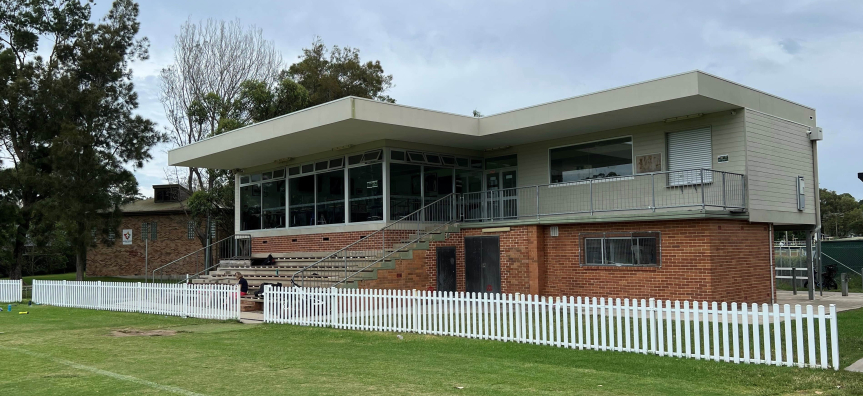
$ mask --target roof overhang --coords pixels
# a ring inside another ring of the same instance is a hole
[[[698,71],[694,71],[479,118],[386,103],[360,98],[348,97],[248,126],[169,151],[169,166],[180,166],[225,169],[242,169],[338,148],[381,140],[396,140],[476,150],[528,143],[661,121],[671,118],[694,114],[748,108],[814,127],[816,118],[814,109]]]

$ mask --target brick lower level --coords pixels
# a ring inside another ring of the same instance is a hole
[[[526,293],[557,296],[563,295],[574,296],[669,299],[764,303],[771,301],[770,238],[768,225],[739,220],[704,219],[698,220],[571,224],[558,225],[558,236],[551,236],[549,225],[514,226],[503,232],[485,232],[478,228],[463,228],[460,232],[448,234],[446,240],[433,242],[428,251],[414,251],[413,260],[398,260],[395,269],[378,271],[378,279],[360,282],[361,288],[435,289],[437,276],[436,247],[451,246],[456,248],[457,289],[465,291],[465,265],[464,238],[471,236],[498,236],[500,244],[501,290],[505,293]],[[656,231],[660,233],[661,265],[657,267],[602,267],[582,265],[583,254],[580,234],[598,232],[630,232]],[[365,236],[370,232],[351,232],[253,238],[253,252],[334,251]],[[380,241],[369,241],[369,248],[379,245]]]

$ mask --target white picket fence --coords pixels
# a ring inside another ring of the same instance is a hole
[[[266,286],[264,306],[264,322],[376,331],[409,332],[557,346],[571,348],[629,352],[730,362],[839,369],[838,337],[835,305],[830,305],[828,314],[821,305],[816,314],[811,306],[791,306],[704,302],[568,297],[545,297],[530,295],[384,290],[273,288]]]
[[[0,280],[0,302],[18,302],[22,301],[23,285],[22,280]]]
[[[195,284],[148,284],[124,282],[76,281],[56,281],[34,280],[32,301],[36,303],[56,306],[102,310],[133,312],[224,320],[239,319],[239,289],[237,285]]]

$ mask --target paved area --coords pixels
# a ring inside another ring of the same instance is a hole
[[[792,306],[796,304],[807,305],[824,305],[826,310],[830,304],[835,304],[837,311],[842,311],[863,308],[863,293],[849,293],[849,296],[843,297],[840,292],[824,292],[822,297],[817,290],[813,301],[808,300],[808,292],[804,290],[799,292],[795,295],[790,291],[777,290],[777,303],[782,304],[791,304]]]
[[[263,323],[263,312],[259,311],[254,311],[250,312],[240,312],[240,322],[246,324],[258,324]]]

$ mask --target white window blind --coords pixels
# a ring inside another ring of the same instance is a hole
[[[708,127],[699,129],[668,133],[667,138],[668,161],[669,185],[676,186],[696,184],[704,183],[712,183],[712,172],[704,171],[702,176],[701,169],[712,169],[712,156],[711,129]]]

